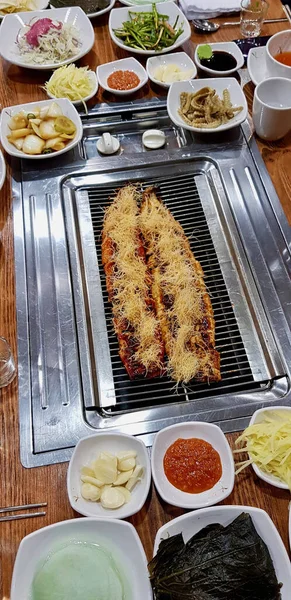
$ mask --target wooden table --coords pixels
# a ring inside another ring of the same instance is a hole
[[[66,492],[67,463],[32,469],[25,469],[21,466],[19,457],[18,407],[17,380],[8,387],[1,390],[0,414],[0,454],[1,492],[0,506],[7,506],[39,502],[48,502],[46,517],[0,523],[0,548],[2,579],[0,575],[0,600],[9,599],[11,576],[16,552],[21,539],[26,535],[39,528],[78,515],[70,507]],[[6,156],[8,169],[6,182],[0,194],[0,222],[1,232],[0,255],[0,333],[8,339],[16,357],[17,349],[13,246],[12,205],[9,160]],[[287,547],[289,492],[269,486],[255,476],[253,470],[249,468],[238,477],[233,494],[226,500],[227,504],[251,505],[265,509],[274,521]],[[0,68],[0,95],[2,107],[47,98],[41,87],[47,75],[30,70],[21,69],[1,61]],[[279,143],[264,143],[259,141],[259,147],[287,216],[291,225],[291,133]],[[143,509],[129,520],[136,526],[149,559],[152,555],[153,543],[158,527],[184,512],[159,500],[153,487]],[[108,15],[104,15],[93,22],[97,39],[93,49],[81,62],[94,70],[97,65],[128,55],[111,42],[107,29]],[[239,27],[224,28],[210,36],[193,33],[191,41],[183,48],[193,57],[194,44],[209,41],[222,41],[240,38]],[[280,0],[271,0],[268,18],[284,16]],[[271,35],[282,29],[287,29],[288,23],[264,25],[262,34]],[[148,85],[137,93],[135,97],[148,97],[164,92],[159,88],[152,88]],[[98,101],[115,101],[114,97],[99,89]],[[253,85],[249,84],[244,88],[251,106],[253,91]],[[236,435],[227,436],[233,446]]]

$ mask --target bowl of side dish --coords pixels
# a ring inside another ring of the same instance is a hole
[[[45,84],[45,90],[49,98],[53,99],[66,98],[70,100],[76,106],[88,101],[95,96],[98,90],[98,82],[96,74],[87,67],[78,67],[74,64],[70,64],[55,70],[50,78]]]
[[[286,29],[275,34],[267,41],[265,58],[266,62],[266,65],[269,76],[274,77],[282,77],[290,79],[291,77],[291,29]]]
[[[207,73],[213,77],[224,76],[228,76],[234,73],[244,65],[244,57],[240,49],[235,42],[217,42],[219,43],[203,44],[198,44],[195,49],[194,60],[198,68]],[[209,54],[205,53],[209,58],[203,58],[203,49],[210,49]],[[201,52],[202,56],[200,57]]]
[[[87,517],[104,517],[116,519],[129,517],[139,511],[145,503],[149,491],[151,480],[151,472],[149,456],[147,449],[143,442],[134,436],[118,433],[109,432],[96,434],[80,440],[74,451],[69,464],[67,476],[67,488],[69,500],[73,509]]]
[[[112,39],[117,46],[130,52],[145,55],[150,55],[166,53],[174,50],[186,42],[191,36],[191,31],[190,24],[181,10],[174,2],[165,2],[161,4],[147,4],[131,7],[116,8],[111,11],[109,19],[109,32]],[[151,19],[149,25],[154,29],[154,40],[149,41],[141,33],[145,12],[147,19]],[[135,30],[132,35],[127,35],[128,29],[128,24],[130,24],[130,30],[134,24]]]
[[[165,88],[169,88],[172,83],[176,81],[183,81],[196,78],[197,73],[197,69],[194,63],[188,55],[184,52],[179,52],[171,54],[162,55],[151,57],[147,59],[146,68],[149,77],[152,82]]]
[[[153,479],[158,492],[165,502],[182,508],[191,509],[200,508],[218,503],[230,495],[234,485],[234,463],[231,450],[227,440],[221,429],[217,425],[201,422],[191,421],[170,426],[161,430],[156,434],[152,450],[151,461]],[[195,494],[183,490],[191,488],[197,490]],[[184,458],[187,464],[183,463]],[[195,470],[192,464],[196,465]]]
[[[106,13],[110,11],[114,6],[116,0],[111,0],[105,4],[103,0],[96,0],[95,2],[91,0],[91,2],[87,2],[87,0],[78,0],[78,6],[83,9],[88,18],[91,19],[101,16]],[[50,3],[50,8],[57,8],[58,3],[62,8],[66,3],[68,7],[71,6],[70,0],[65,0],[65,2],[62,0],[57,0],[59,1],[54,0],[54,2]],[[100,10],[95,10],[95,8],[98,8],[98,3],[101,7]]]
[[[32,598],[43,600],[50,598],[74,598],[78,600],[96,597],[96,589],[101,593],[100,597],[121,600],[125,598],[152,600],[152,593],[147,571],[147,561],[140,539],[133,525],[124,521],[102,518],[89,519],[79,518],[61,522],[39,529],[23,538],[19,546],[14,566],[10,600],[28,600]]]
[[[248,110],[246,98],[239,84],[235,78],[228,78],[220,77],[220,78],[185,81],[183,82],[176,82],[171,85],[167,98],[167,109],[169,116],[174,123],[178,126],[188,130],[200,133],[215,133],[228,130],[238,126],[247,118]],[[191,108],[190,101],[199,97],[201,102],[201,89],[209,88],[206,95],[212,94],[213,98],[214,114],[212,124],[207,120],[205,112],[201,117],[201,103],[196,117],[192,120],[188,119],[187,104],[192,118],[193,112]],[[221,105],[218,114],[216,109],[218,101]],[[181,111],[184,111],[185,117],[181,117]],[[218,118],[219,113],[223,116]]]
[[[282,465],[286,465],[286,473],[291,472],[290,464],[291,460],[289,453],[291,446],[291,407],[285,406],[275,406],[273,407],[265,407],[254,412],[250,421],[249,426],[242,434],[242,439],[250,441],[253,452],[249,452],[249,459],[256,475],[269,484],[275,487],[286,490],[291,489],[291,478],[290,481],[290,486],[278,476],[271,474],[272,467],[276,468],[276,472],[282,469]],[[260,429],[257,440],[253,437],[251,429],[253,425],[259,425]],[[265,461],[268,470],[264,470],[257,465],[256,460],[259,464],[259,460]],[[263,451],[264,455],[260,456]]]
[[[101,87],[107,91],[116,95],[120,95],[122,96],[131,94],[142,88],[148,82],[148,76],[146,71],[142,65],[133,57],[130,57],[103,64],[98,66],[96,71],[98,80]],[[114,85],[121,87],[130,86],[125,89],[119,89]]]
[[[0,130],[1,142],[5,151],[12,156],[23,159],[36,160],[49,159],[65,153],[75,147],[82,139],[83,128],[81,119],[76,109],[69,100],[63,98],[56,100],[48,100],[13,106],[5,108],[1,112]]]
[[[42,10],[46,9],[49,3],[49,0],[21,0],[21,2],[13,0],[6,0],[8,1],[2,0],[2,6],[0,12],[0,20],[2,20],[6,15],[38,10]]]
[[[169,543],[172,537],[182,535],[183,545],[192,539],[188,554],[187,571],[191,577],[197,593],[202,593],[201,588],[206,587],[208,592],[213,592],[218,585],[222,593],[233,592],[232,598],[236,598],[242,585],[247,586],[249,598],[266,598],[271,588],[273,592],[272,598],[279,598],[282,593],[282,600],[289,600],[291,585],[291,570],[290,561],[284,544],[272,520],[264,510],[249,506],[227,506],[227,505],[201,509],[181,516],[167,523],[158,530],[154,546],[154,557],[158,553],[158,549],[162,540],[169,544],[169,552],[166,556],[167,565],[172,571],[172,581],[175,581],[173,570],[179,565],[179,551],[175,539],[171,548]],[[198,565],[189,572],[189,564]],[[174,569],[171,569],[171,553],[173,557]],[[187,584],[187,577],[185,572],[184,586]],[[262,594],[262,575],[264,583],[264,589]],[[218,531],[216,537],[214,529],[215,525]],[[224,588],[230,584],[231,590]],[[183,577],[180,570],[178,577]],[[195,586],[195,578],[199,579]],[[166,574],[164,568],[162,577]],[[222,526],[226,531],[220,530]],[[232,554],[231,547],[235,550]],[[260,595],[255,594],[259,591]]]
[[[1,26],[0,49],[0,55],[9,62],[25,68],[41,70],[51,70],[78,60],[91,50],[95,39],[92,24],[82,9],[76,6],[69,8],[51,9],[44,11],[34,11],[5,15]]]

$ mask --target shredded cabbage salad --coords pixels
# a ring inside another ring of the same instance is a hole
[[[82,100],[84,98],[90,95],[95,85],[95,74],[88,70],[88,67],[78,67],[74,64],[63,66],[56,70],[54,72],[49,80],[45,84],[45,89],[56,98],[67,98],[72,101]]]
[[[36,24],[31,22],[28,26],[19,31],[16,42],[19,51],[24,61],[28,64],[56,64],[72,57],[78,54],[81,44],[78,29],[71,24],[65,23],[57,23],[58,27],[53,24],[46,33],[38,35],[37,40],[37,44],[30,44],[27,38],[31,28]]]

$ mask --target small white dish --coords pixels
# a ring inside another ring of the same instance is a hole
[[[75,541],[99,544],[111,553],[130,591],[130,595],[132,599],[152,600],[152,592],[147,570],[147,560],[139,537],[133,525],[124,521],[108,519],[104,517],[99,519],[95,518],[89,519],[79,518],[61,522],[39,529],[23,538],[19,546],[14,566],[10,599],[15,600],[29,600],[31,596],[31,586],[36,572],[51,552],[59,548],[64,544]]]
[[[289,490],[288,486],[278,478],[274,476],[268,474],[264,472],[254,463],[252,463],[253,470],[255,471],[256,475],[266,482],[275,487],[282,489]],[[273,407],[268,407],[260,409],[254,412],[251,418],[249,426],[257,423],[261,423],[264,419],[264,413],[271,411],[280,411],[291,412],[291,407],[283,406],[277,406]]]
[[[35,7],[34,10],[42,10],[46,9],[49,3],[49,0],[33,0],[33,3]],[[8,14],[12,14],[10,13],[5,13],[1,11],[0,12],[0,21]],[[15,14],[20,14],[18,13],[12,13]],[[18,12],[23,12],[21,11],[20,11]]]
[[[78,61],[78,60],[89,52],[94,44],[95,38],[94,30],[90,21],[82,9],[77,7],[54,9],[46,10],[45,15],[43,11],[33,11],[6,15],[3,20],[1,27],[0,46],[0,55],[9,62],[25,68],[37,70],[50,70],[55,69],[63,65]],[[24,28],[34,19],[40,19],[45,17],[57,21],[72,24],[79,30],[80,46],[78,53],[67,59],[56,63],[34,64],[26,63],[21,56],[16,44],[17,37],[22,28]]]
[[[244,65],[244,57],[240,49],[235,42],[219,42],[217,43],[211,43],[209,44],[212,50],[213,51],[226,52],[232,55],[235,59],[237,63],[235,67],[231,69],[224,71],[219,71],[210,68],[201,64],[198,54],[199,49],[203,44],[198,44],[195,50],[194,59],[197,66],[203,71],[214,77],[225,77],[230,75],[234,73]]]
[[[9,107],[2,109],[0,124],[0,134],[2,146],[9,155],[22,159],[37,160],[48,160],[57,156],[65,153],[72,149],[82,140],[83,128],[81,119],[76,109],[68,99],[59,99],[57,100],[48,100],[37,102],[33,102]],[[34,108],[47,106],[54,102],[56,102],[62,108],[63,115],[71,119],[76,126],[76,133],[74,138],[68,143],[64,149],[49,154],[31,155],[25,154],[24,152],[17,150],[17,148],[7,140],[7,135],[11,134],[8,124],[12,116],[23,110],[32,113]]]
[[[97,149],[101,154],[110,155],[114,154],[118,151],[120,147],[120,143],[118,139],[114,136],[113,136],[109,133],[106,132],[102,134],[102,135],[97,141],[96,145]]]
[[[0,190],[1,190],[4,184],[6,176],[6,164],[5,159],[1,150],[0,151]]]
[[[124,519],[138,512],[143,506],[145,502],[149,491],[151,480],[151,472],[149,456],[147,449],[143,442],[134,436],[118,433],[111,433],[101,433],[84,438],[79,441],[74,451],[69,464],[67,475],[67,488],[69,500],[73,509],[87,517],[99,517],[111,519]],[[103,451],[107,451],[113,454],[129,450],[135,450],[137,453],[137,462],[144,467],[142,478],[133,488],[130,501],[117,509],[107,509],[103,508],[100,502],[92,502],[84,499],[81,495],[81,468],[89,465],[92,461],[97,459],[98,455]]]
[[[91,19],[95,18],[104,14],[108,12],[114,7],[115,3],[116,0],[111,0],[110,4],[105,8],[95,12],[89,13],[85,13],[88,18]],[[52,8],[56,8],[53,5],[53,3],[50,3],[50,7]]]
[[[238,82],[235,78],[227,78],[221,77],[219,78],[194,80],[182,82],[176,82],[171,85],[167,98],[167,109],[170,119],[178,126],[190,131],[201,133],[215,133],[231,129],[239,125],[247,118],[248,108],[246,98],[242,89]],[[180,96],[181,92],[194,93],[207,86],[215,90],[221,99],[224,89],[229,89],[231,103],[234,107],[243,106],[242,110],[226,123],[216,128],[200,128],[188,125],[177,112],[180,106]]]
[[[221,501],[229,496],[233,489],[234,483],[234,463],[232,453],[227,440],[221,429],[217,425],[201,422],[189,422],[181,423],[162,429],[156,434],[152,449],[151,462],[153,479],[158,492],[164,501],[175,506],[188,509],[195,509],[213,505]],[[163,460],[167,449],[179,438],[187,439],[192,438],[202,439],[211,444],[220,456],[222,467],[222,475],[219,481],[210,490],[197,494],[186,493],[176,488],[170,483],[165,474],[163,464]]]
[[[173,45],[160,51],[153,51],[134,48],[126,45],[115,35],[114,30],[121,28],[124,22],[129,20],[130,7],[125,7],[113,9],[110,14],[109,21],[109,28],[110,36],[117,46],[130,52],[143,55],[151,55],[164,54],[172,51],[186,42],[191,36],[191,31],[190,24],[181,10],[174,2],[163,2],[160,10],[157,3],[157,10],[169,17],[169,24],[173,26],[178,16],[179,19],[179,25],[183,27],[183,31],[176,41]],[[143,4],[132,7],[135,12],[152,12],[152,4]]]
[[[157,149],[163,147],[166,141],[165,133],[164,132],[160,130],[151,129],[144,132],[142,138],[143,145],[147,148],[152,150]]]
[[[251,80],[255,86],[257,85],[271,76],[268,71],[266,61],[266,47],[257,47],[255,48],[251,48],[248,54],[247,63],[247,67],[249,74]]]
[[[71,101],[73,105],[80,105],[88,101],[96,95],[98,90],[98,80],[96,75],[94,71],[88,70],[88,74],[92,83],[93,88],[89,95],[88,95],[81,100]],[[49,98],[58,100],[59,98],[53,95],[48,91],[46,89],[46,93]]]
[[[194,79],[197,74],[197,69],[194,63],[188,55],[184,52],[171,53],[173,54],[162,55],[151,57],[147,59],[146,68],[149,77],[152,82],[165,88],[169,88],[171,84],[163,82],[155,78],[155,73],[156,69],[160,66],[167,66],[171,64],[177,65],[181,70],[185,71],[191,70],[192,72],[190,76],[185,78],[184,80]]]
[[[248,513],[251,517],[257,532],[263,540],[267,546],[275,569],[278,581],[283,583],[281,591],[282,596],[282,600],[290,600],[291,580],[291,567],[289,558],[286,549],[280,536],[273,522],[267,513],[261,509],[248,506],[219,506],[217,507],[207,508],[188,513],[170,521],[159,529],[155,538],[154,555],[156,554],[161,540],[167,537],[182,533],[185,543],[202,529],[207,526],[214,523],[219,523],[225,526],[230,523],[243,512]]]
[[[148,76],[146,71],[142,65],[133,57],[130,57],[122,59],[103,64],[98,66],[96,71],[98,80],[101,87],[107,91],[113,93],[113,94],[122,96],[131,94],[142,88],[146,84],[148,80]],[[127,90],[119,90],[112,88],[108,86],[107,81],[108,77],[114,72],[120,70],[128,70],[133,72],[140,78],[140,83],[135,87],[131,89]]]

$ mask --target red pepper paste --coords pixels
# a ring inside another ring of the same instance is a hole
[[[129,90],[135,88],[140,82],[139,77],[132,71],[127,70],[123,71],[119,70],[114,72],[107,78],[107,84],[110,88],[118,90]]]
[[[213,446],[204,440],[196,438],[183,439],[179,438],[168,448],[164,456],[163,463],[165,475],[173,486],[184,492],[195,494],[203,492],[212,488],[219,480],[222,474],[222,468],[220,456]]]

